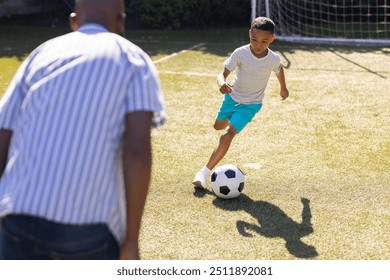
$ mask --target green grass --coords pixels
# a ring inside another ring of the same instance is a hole
[[[222,163],[237,164],[246,174],[245,192],[237,199],[225,201],[217,198],[209,191],[194,191],[191,182],[196,171],[203,166],[217,143],[220,133],[213,131],[212,125],[221,100],[216,84],[216,76],[222,69],[222,63],[235,48],[246,43],[246,30],[230,32],[128,32],[127,36],[151,55],[154,60],[190,47],[200,42],[206,43],[195,50],[183,52],[157,65],[165,98],[169,121],[163,128],[153,131],[154,164],[152,181],[145,211],[141,237],[141,254],[144,259],[339,259],[390,259],[390,113],[390,47],[342,47],[327,45],[304,45],[275,42],[272,48],[281,55],[291,96],[284,103],[279,100],[277,79],[272,75],[263,108],[253,121],[235,140]],[[0,93],[4,91],[16,69],[27,53],[43,40],[60,32],[55,30],[5,28],[0,27]],[[24,37],[23,44],[16,34],[33,34]]]

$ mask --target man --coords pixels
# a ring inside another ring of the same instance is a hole
[[[151,125],[157,127],[165,121],[162,96],[156,70],[149,57],[140,49],[119,35],[124,33],[124,0],[77,0],[70,24],[74,32],[49,40],[34,50],[18,70],[0,103],[0,213],[1,221],[0,244],[0,259],[139,259],[138,242],[141,220],[151,173]]]

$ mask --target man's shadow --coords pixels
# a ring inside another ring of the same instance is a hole
[[[252,237],[254,232],[269,238],[283,238],[286,243],[286,248],[290,254],[298,258],[302,258],[304,259],[316,257],[318,254],[315,247],[307,244],[302,241],[301,238],[314,232],[311,222],[311,216],[310,203],[309,199],[301,198],[303,206],[301,223],[298,223],[289,217],[278,207],[266,201],[255,201],[244,194],[241,194],[237,199],[225,200],[218,198],[214,199],[213,204],[217,207],[224,210],[233,211],[244,210],[257,220],[259,224],[253,224],[240,220],[236,222],[237,229],[242,236],[248,237]],[[202,197],[206,194],[193,194],[198,197]]]

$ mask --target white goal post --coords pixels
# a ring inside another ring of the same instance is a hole
[[[258,16],[266,16],[274,20],[277,26],[276,33],[279,40],[296,42],[321,43],[348,44],[363,44],[386,45],[390,46],[390,0],[251,0],[251,20]]]

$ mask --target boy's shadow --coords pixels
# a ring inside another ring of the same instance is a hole
[[[252,231],[268,238],[274,238],[278,237],[284,239],[286,243],[286,247],[290,254],[298,258],[312,258],[318,256],[318,254],[315,247],[307,244],[302,241],[301,238],[314,232],[311,222],[311,218],[310,201],[305,198],[300,198],[303,205],[302,216],[302,223],[297,223],[289,217],[278,207],[266,201],[255,201],[244,194],[241,194],[237,199],[227,200],[220,199],[218,198],[214,199],[213,204],[220,209],[232,211],[244,210],[257,220],[259,225],[239,220],[236,224],[238,230],[241,235],[247,237],[252,237]],[[198,197],[202,197],[199,192],[194,194]],[[208,191],[202,191],[206,193]]]

